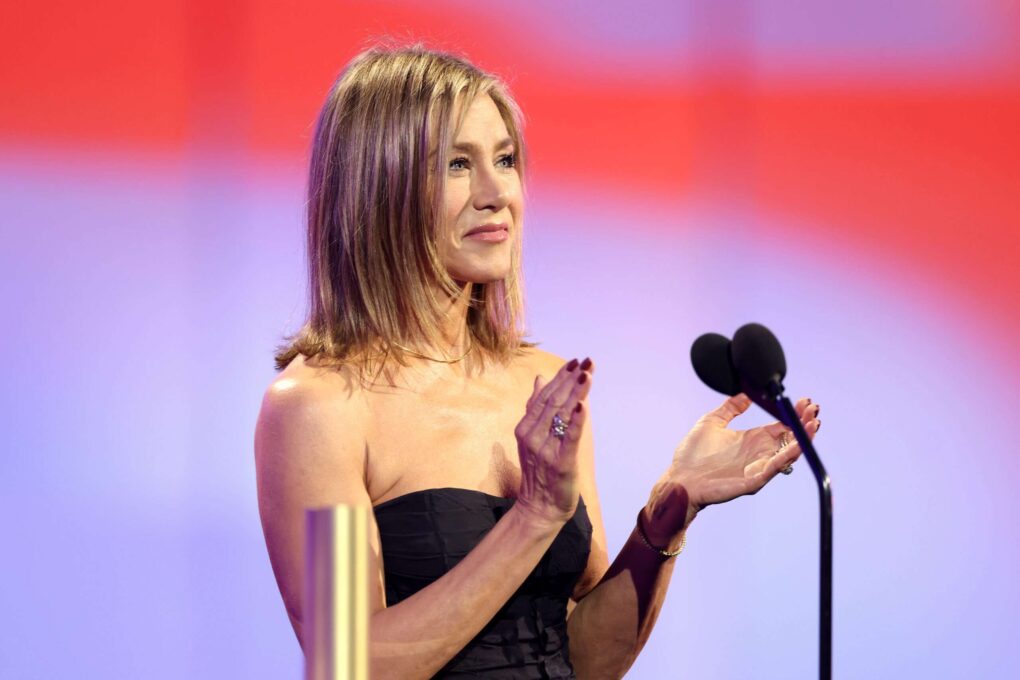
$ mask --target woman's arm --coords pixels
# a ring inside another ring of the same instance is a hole
[[[705,505],[724,502],[741,495],[753,494],[801,453],[795,444],[779,450],[776,444],[785,428],[778,423],[742,432],[728,429],[731,420],[748,408],[749,400],[741,394],[725,401],[719,408],[703,417],[678,447],[669,470],[657,481],[641,514],[641,524],[651,544],[674,552],[681,542],[681,535]],[[674,567],[675,558],[666,558],[643,543],[636,525],[623,548],[596,586],[573,609],[568,619],[571,659],[580,680],[622,677],[634,662],[651,633],[663,603]],[[818,407],[803,399],[795,407],[811,437],[818,430]],[[582,436],[581,460],[593,461],[590,437]],[[593,464],[581,465],[580,474],[594,487]]]
[[[573,487],[573,455],[556,457],[551,451],[540,457],[528,450],[530,481],[522,486],[522,495],[486,536],[458,565],[421,591],[391,607],[386,607],[380,543],[373,516],[370,531],[370,673],[375,680],[430,678],[479,633],[531,573],[573,511],[577,494]],[[363,414],[356,402],[309,382],[286,378],[267,391],[256,427],[256,462],[260,513],[273,568],[297,637],[301,640],[303,569],[303,509],[336,504],[372,505],[364,480]],[[585,396],[588,386],[563,369],[546,392],[554,393],[562,386],[560,403],[569,408]],[[536,388],[528,413],[545,411],[545,393],[538,397]],[[575,442],[584,420],[582,415],[567,441]],[[545,441],[548,424],[543,421],[534,426]],[[519,429],[527,435],[526,417]],[[564,469],[549,467],[563,463]]]
[[[571,660],[579,680],[622,678],[633,663],[649,638],[665,598],[675,564],[675,558],[665,558],[644,545],[635,527],[625,544],[599,583],[574,608],[568,620]],[[670,541],[669,550],[675,550],[680,540]]]
[[[371,673],[372,680],[430,678],[471,641],[505,604],[533,570],[550,546],[562,526],[537,523],[514,505],[472,551],[452,569],[430,585],[395,605],[372,614],[370,631]]]

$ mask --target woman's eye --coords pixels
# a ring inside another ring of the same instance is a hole
[[[497,160],[497,165],[502,168],[507,169],[516,167],[516,154],[511,153],[500,156]],[[449,161],[449,170],[465,170],[470,168],[470,160],[466,157],[458,157]]]

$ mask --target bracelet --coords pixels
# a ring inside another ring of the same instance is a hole
[[[647,538],[641,524],[641,518],[643,508],[638,513],[636,524],[639,535],[643,543],[650,549],[655,551],[666,558],[674,557],[680,554],[686,545],[686,528],[682,533],[680,545],[676,551],[669,551],[663,548],[659,548],[652,545]]]

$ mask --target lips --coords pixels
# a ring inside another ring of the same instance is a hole
[[[508,231],[508,226],[504,223],[492,223],[490,224],[484,224],[473,228],[464,235],[465,237],[484,233],[491,233],[503,231]]]

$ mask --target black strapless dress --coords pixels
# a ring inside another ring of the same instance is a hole
[[[590,550],[592,528],[582,498],[573,519],[566,523],[532,573],[485,627],[434,678],[536,679],[576,679],[570,660],[566,621],[566,605],[576,583],[585,570]],[[469,489],[440,488],[411,492],[373,507],[381,537],[387,606],[400,602],[441,577],[467,555],[516,501]]]

